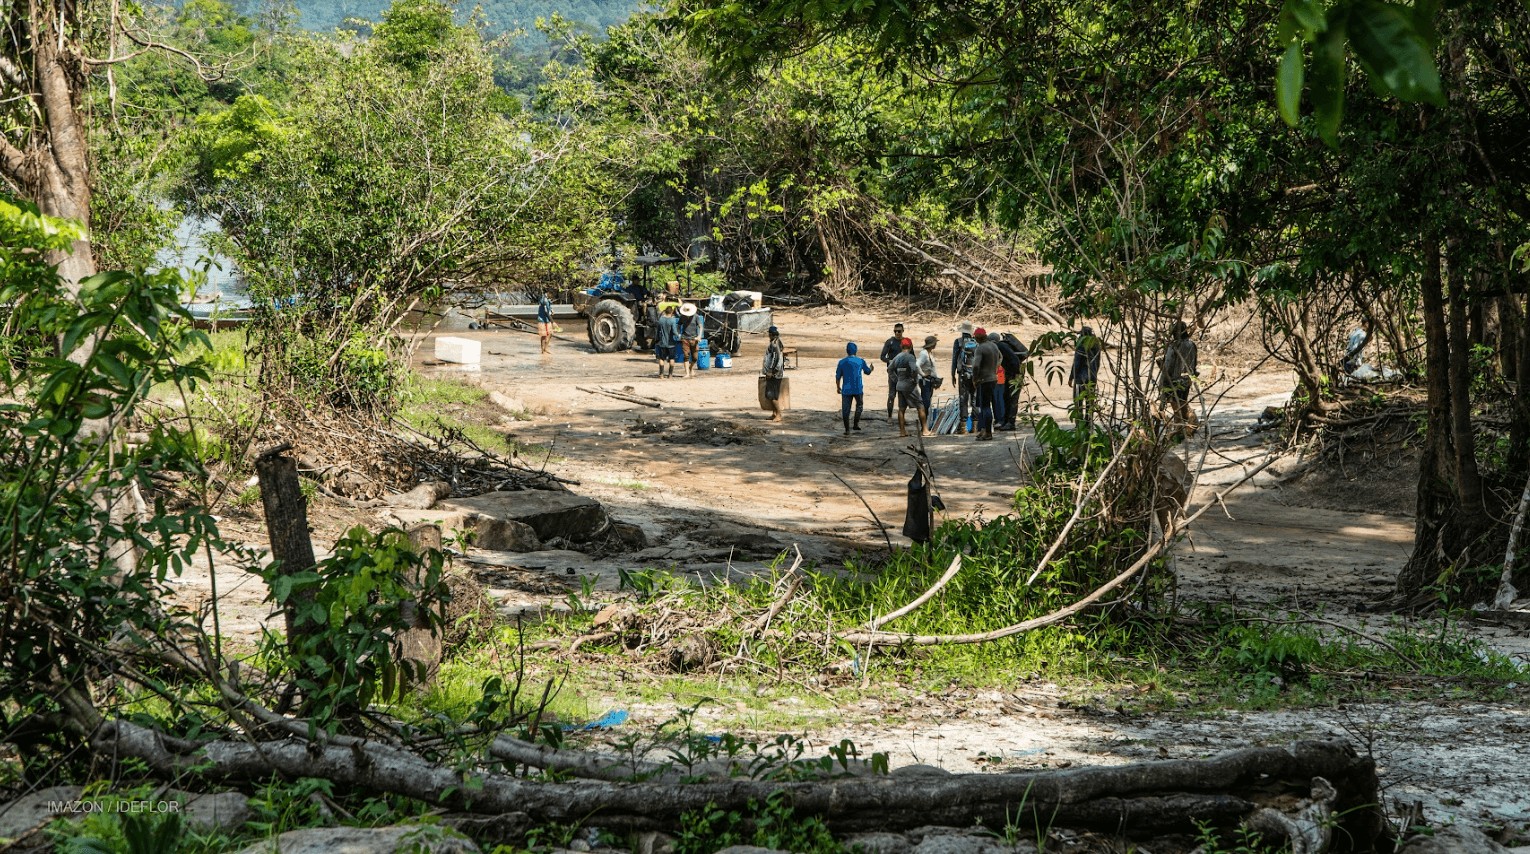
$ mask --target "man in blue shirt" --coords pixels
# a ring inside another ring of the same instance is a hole
[[[665,378],[673,377],[675,350],[679,345],[680,333],[673,306],[664,309],[655,327],[654,352],[659,364],[658,376]]]
[[[857,355],[857,345],[852,342],[846,345],[847,356],[838,361],[835,379],[837,389],[842,397],[842,409],[841,413],[845,435],[849,435],[852,429],[860,431],[859,422],[863,411],[864,397],[863,376],[870,375],[873,369],[868,363]],[[851,415],[852,401],[854,406],[854,420],[852,425]]]

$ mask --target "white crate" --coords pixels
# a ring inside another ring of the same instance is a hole
[[[443,361],[461,364],[478,365],[481,359],[481,342],[476,340],[449,336],[444,336],[436,338],[435,345],[435,354],[436,358]]]

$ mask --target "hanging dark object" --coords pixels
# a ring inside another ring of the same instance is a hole
[[[933,523],[929,486],[926,481],[922,467],[918,467],[908,484],[907,507],[902,533],[915,543],[926,543],[930,540]]]

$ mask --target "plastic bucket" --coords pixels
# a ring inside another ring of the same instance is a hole
[[[716,368],[723,369],[731,368],[731,355],[726,353],[718,353],[714,358],[714,363]]]

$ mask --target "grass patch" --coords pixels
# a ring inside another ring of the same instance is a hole
[[[546,446],[521,441],[499,429],[489,426],[489,422],[504,416],[504,412],[489,400],[489,393],[478,385],[452,378],[426,377],[411,373],[402,394],[397,418],[418,432],[437,436],[445,430],[460,432],[465,438],[487,451],[523,458],[531,463],[558,462],[564,458],[553,454]],[[512,412],[511,417],[521,416]]]

